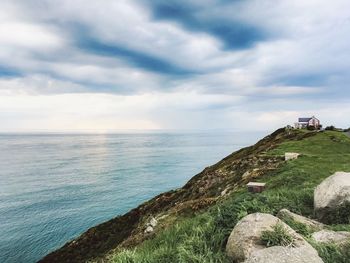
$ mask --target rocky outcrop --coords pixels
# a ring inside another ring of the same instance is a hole
[[[259,262],[264,263],[269,262],[301,263],[312,262],[319,263],[323,262],[319,257],[314,248],[309,244],[298,234],[291,228],[276,217],[269,214],[259,213],[255,213],[247,216],[240,220],[234,228],[229,237],[226,247],[227,255],[231,258],[233,262],[241,262],[248,263]],[[293,245],[288,247],[278,246],[267,248],[261,240],[261,236],[263,232],[268,230],[272,231],[274,226],[280,223],[293,240]]]
[[[312,238],[317,242],[322,243],[333,243],[339,246],[341,246],[349,243],[350,241],[350,232],[342,231],[322,230],[321,231],[315,232],[312,234]]]
[[[316,217],[321,221],[326,223],[328,222],[327,218],[342,205],[347,202],[350,202],[350,173],[342,172],[337,172],[324,180],[321,184],[316,187],[314,194],[314,206]],[[350,217],[350,211],[348,211],[349,215]]]
[[[301,216],[292,212],[287,209],[283,209],[278,212],[277,217],[281,219],[282,220],[291,220],[298,223],[305,225],[306,227],[312,231],[318,231],[324,228],[326,226],[325,225],[315,220]]]

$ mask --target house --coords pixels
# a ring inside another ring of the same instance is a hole
[[[298,122],[295,123],[295,128],[300,129],[305,128],[318,129],[319,129],[323,126],[320,124],[320,120],[319,120],[314,116],[310,117],[304,118],[306,117],[300,118],[299,117]]]

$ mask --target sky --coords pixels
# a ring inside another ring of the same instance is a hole
[[[134,130],[234,130],[238,131],[255,130],[271,130],[295,122],[298,117],[317,116],[324,125],[350,127],[350,73],[350,0],[321,1],[317,0],[176,0],[98,0],[0,0],[0,132],[17,131],[97,131]]]

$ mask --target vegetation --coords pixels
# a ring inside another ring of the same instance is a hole
[[[319,255],[323,260],[326,263],[349,263],[350,261],[350,244],[346,245],[341,248],[332,243],[317,243],[313,240],[308,238],[308,242],[317,250]]]
[[[312,232],[312,230],[307,226],[306,225],[289,218],[287,218],[283,219],[283,221],[296,231],[299,235],[300,234],[305,237],[308,238],[311,236]]]
[[[229,262],[225,255],[225,244],[230,233],[237,222],[243,217],[251,213],[260,212],[275,214],[281,209],[286,208],[301,215],[313,217],[313,192],[315,187],[324,179],[337,171],[350,171],[350,139],[342,133],[330,131],[319,132],[314,136],[307,136],[301,140],[287,140],[278,146],[265,153],[266,156],[279,156],[287,152],[297,152],[303,154],[296,160],[287,162],[278,169],[270,172],[258,179],[267,183],[267,190],[260,194],[250,194],[243,187],[234,191],[231,195],[205,211],[190,217],[183,215],[179,217],[176,224],[157,234],[155,238],[145,241],[140,245],[134,248],[120,250],[111,255],[109,259],[114,262],[126,263],[141,262]],[[350,257],[349,250],[339,248],[333,244],[317,244],[310,239],[311,230],[301,224],[289,221],[287,223],[298,232],[306,237],[326,263],[345,263]],[[281,229],[275,229],[274,233],[265,233],[263,239],[270,245],[281,243],[289,243],[289,239]],[[350,224],[329,226],[336,230],[350,230]]]
[[[275,246],[292,246],[294,241],[293,238],[288,232],[284,226],[280,223],[277,223],[273,228],[273,230],[266,230],[262,232],[261,239],[264,245],[268,247]]]

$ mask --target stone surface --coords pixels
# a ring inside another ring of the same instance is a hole
[[[286,152],[285,155],[285,161],[296,159],[298,158],[300,154],[298,153],[290,152]]]
[[[317,231],[322,229],[326,226],[325,225],[315,220],[304,217],[300,215],[296,214],[292,212],[287,209],[283,209],[278,212],[277,217],[283,220],[290,219],[296,222],[303,224],[313,231]]]
[[[324,243],[334,243],[338,245],[342,245],[348,243],[346,242],[350,242],[350,232],[342,231],[322,230],[321,231],[315,232],[312,235],[313,239],[317,242]]]
[[[157,224],[158,222],[153,216],[150,221],[149,225],[153,227],[154,228]]]
[[[147,233],[152,233],[154,230],[152,226],[148,226],[145,230],[144,232]]]
[[[322,259],[318,255],[317,251],[309,244],[306,244],[299,247],[288,247],[276,246],[263,249],[263,250],[256,251],[243,263],[323,263]]]
[[[266,246],[261,242],[261,238],[262,232],[268,230],[272,230],[274,226],[278,223],[282,224],[287,231],[293,238],[293,243],[296,248],[305,247],[302,249],[309,250],[314,250],[303,238],[287,225],[280,220],[276,217],[269,214],[259,213],[254,213],[247,216],[240,220],[232,231],[227,243],[226,248],[227,255],[235,262],[242,262],[245,260],[250,259],[250,257],[258,251],[266,249]],[[300,250],[296,250],[295,249],[296,253]],[[298,262],[304,262],[302,261],[295,261]],[[314,261],[317,262],[323,262],[321,261]],[[310,252],[311,255],[314,252]],[[259,262],[264,262],[262,261],[256,261]],[[294,262],[292,261],[286,261],[289,262]],[[287,252],[289,253],[289,249]]]
[[[227,194],[229,190],[227,187],[226,189],[225,189],[221,192],[221,196],[225,196]]]
[[[342,172],[337,172],[323,181],[316,187],[314,194],[314,203],[315,213],[318,219],[322,220],[326,215],[326,214],[331,212],[346,201],[350,202],[350,173]]]

